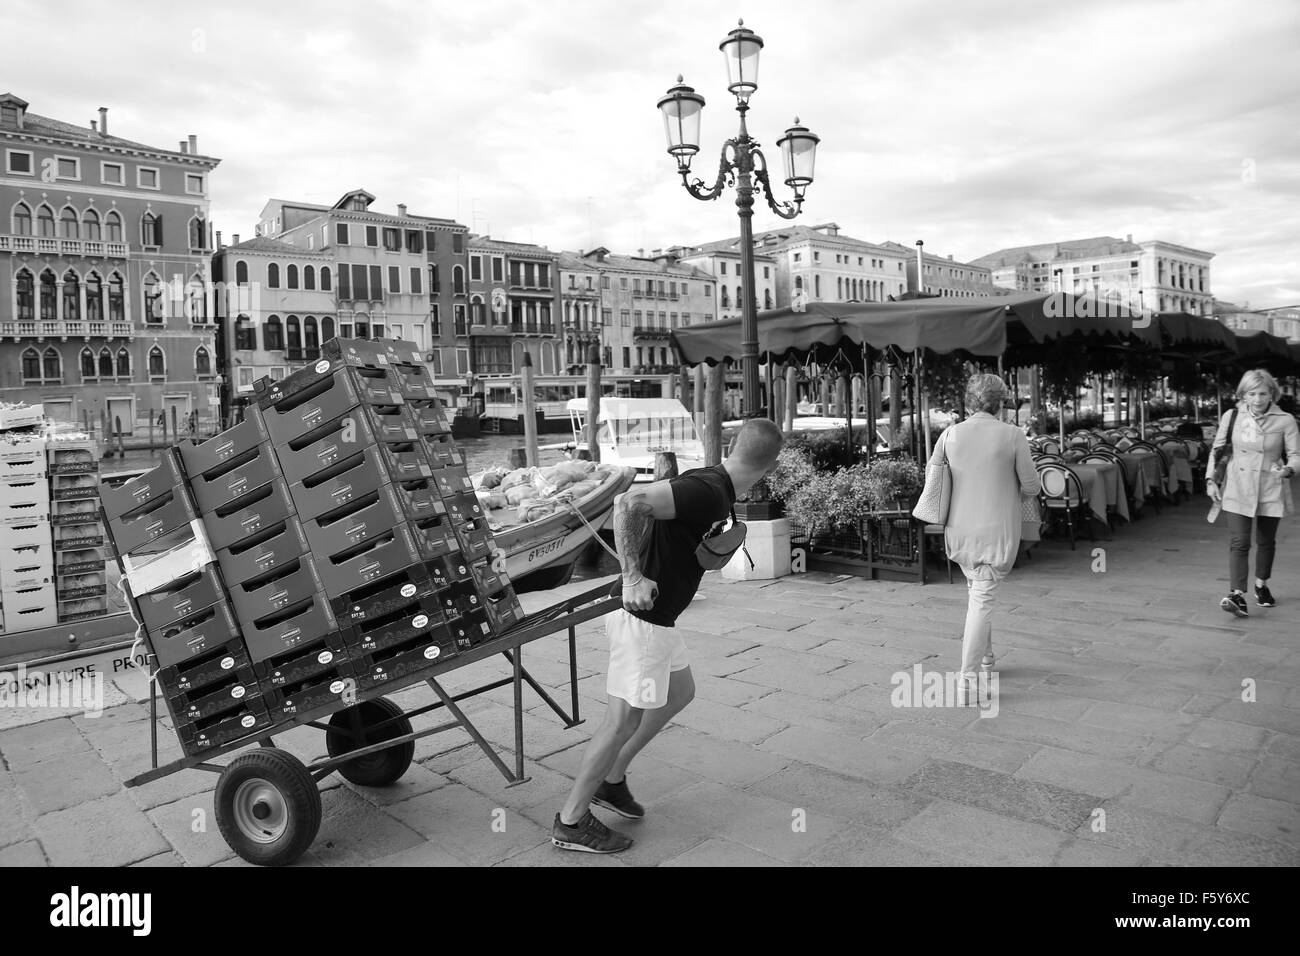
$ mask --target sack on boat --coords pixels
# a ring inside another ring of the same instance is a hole
[[[524,468],[512,471],[503,478],[497,489],[504,494],[516,486],[525,485],[531,485],[537,469],[531,468]]]
[[[495,492],[480,490],[476,492],[476,496],[484,510],[489,510],[509,507],[510,504],[506,495]]]
[[[525,501],[539,497],[537,490],[530,484],[524,484],[514,486],[504,493],[509,506],[517,506],[521,504]]]
[[[486,471],[477,477],[477,487],[490,490],[498,488],[501,485],[504,478],[508,473],[505,469],[497,467]]]
[[[597,480],[584,480],[570,485],[566,490],[575,500],[583,498],[599,487],[603,483]]]
[[[526,523],[550,516],[558,510],[553,503],[537,500],[530,500],[519,506],[518,519],[520,523]]]

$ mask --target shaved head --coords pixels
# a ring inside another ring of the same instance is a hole
[[[749,468],[764,472],[774,464],[784,442],[784,436],[780,428],[769,419],[758,418],[747,420],[736,435],[731,444],[728,457]]]

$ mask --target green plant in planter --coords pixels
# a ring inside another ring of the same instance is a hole
[[[923,476],[917,463],[909,459],[881,459],[874,460],[868,467],[862,480],[865,496],[872,510],[890,510],[910,505],[920,494],[923,487]]]

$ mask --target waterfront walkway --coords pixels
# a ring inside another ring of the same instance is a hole
[[[1078,546],[1048,540],[1003,586],[994,626],[999,675],[995,708],[895,707],[893,675],[950,670],[957,660],[966,589],[944,578],[925,587],[810,574],[761,585],[726,582],[713,573],[683,620],[698,688],[697,698],[631,768],[630,786],[649,814],[634,824],[598,810],[606,821],[638,838],[633,849],[615,858],[565,853],[549,846],[549,828],[603,705],[605,646],[599,621],[580,629],[579,662],[585,725],[568,731],[525,689],[528,783],[511,789],[462,731],[419,740],[415,765],[393,789],[367,790],[330,777],[320,835],[301,865],[983,865],[1297,865],[1300,857],[1300,541],[1295,518],[1283,523],[1273,584],[1280,606],[1237,621],[1216,606],[1226,586],[1226,528],[1206,524],[1202,498],[1117,530],[1113,540]],[[16,727],[17,716],[0,714],[0,815],[0,865],[243,865],[220,838],[212,813],[213,774],[190,770],[130,791],[121,782],[148,767],[147,708],[127,701],[97,717],[57,716]],[[508,687],[468,703],[466,709],[489,739],[505,747],[514,739]],[[524,661],[542,683],[567,693],[566,643],[559,635],[526,647]],[[306,760],[324,754],[323,734],[302,727],[281,742]],[[448,686],[467,687],[509,673],[500,660],[457,671]],[[426,688],[395,695],[405,703],[429,701]],[[180,756],[174,740],[162,730],[164,760]]]

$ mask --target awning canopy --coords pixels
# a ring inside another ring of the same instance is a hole
[[[943,354],[961,351],[976,356],[1001,356],[1009,345],[1029,346],[1072,337],[1094,339],[1100,342],[1159,344],[1159,331],[1135,317],[1108,315],[1105,304],[1069,295],[1012,294],[960,299],[935,297],[883,303],[809,303],[801,313],[788,308],[759,313],[757,324],[760,360],[823,354],[836,349],[869,347],[878,351],[890,347],[910,352],[922,347]],[[741,357],[742,319],[731,319],[675,330],[673,336],[684,362],[695,364]]]

